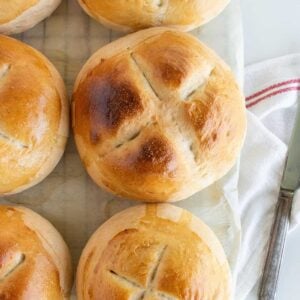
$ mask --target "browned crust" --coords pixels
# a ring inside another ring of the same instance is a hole
[[[63,81],[56,69],[44,56],[32,48],[16,40],[0,35],[1,42],[0,47],[0,68],[9,65],[9,69],[0,81],[0,99],[1,104],[0,111],[0,130],[2,134],[0,140],[1,161],[0,166],[1,172],[0,194],[9,194],[19,192],[36,184],[45,178],[54,168],[63,154],[67,139],[69,127],[69,119],[68,102]]]
[[[0,33],[5,34],[14,34],[22,32],[32,27],[41,21],[52,13],[57,7],[60,4],[61,0],[8,0],[0,0]]]
[[[24,297],[40,299],[69,299],[72,283],[72,278],[71,261],[69,251],[65,243],[60,235],[50,223],[32,211],[21,207],[0,206],[0,234],[1,238],[0,243],[0,299],[20,299]]]
[[[229,68],[209,49],[191,36],[164,28],[156,28],[147,30],[130,35],[100,49],[85,65],[76,80],[73,98],[73,123],[76,142],[82,159],[89,173],[96,183],[108,190],[125,197],[149,201],[175,201],[183,199],[204,188],[224,175],[233,165],[239,153],[244,137],[246,122],[243,97]],[[113,100],[116,105],[112,111],[107,99]],[[95,108],[95,100],[100,110]],[[107,126],[108,121],[115,121]]]
[[[192,299],[200,300],[205,299],[209,300],[220,299],[227,300],[231,299],[231,277],[229,267],[223,249],[215,236],[209,228],[198,219],[186,211],[170,205],[161,204],[159,205],[146,205],[130,208],[114,216],[101,226],[93,235],[86,246],[81,256],[77,272],[77,296],[79,300],[92,300],[98,297],[105,299],[142,299],[147,296],[155,296],[157,291],[171,299],[187,300]]]
[[[25,0],[27,1],[21,0],[12,0],[8,1],[4,0],[0,0],[0,8],[1,6],[0,15],[0,24],[5,24],[19,16],[25,11],[37,4],[40,0]]]
[[[189,31],[208,22],[219,14],[228,4],[230,0],[216,0],[212,1],[196,0],[189,1],[173,0],[141,1],[130,2],[122,0],[105,0],[101,1],[89,0],[77,0],[86,13],[109,28],[126,32],[135,31],[151,27],[166,26],[183,31]]]

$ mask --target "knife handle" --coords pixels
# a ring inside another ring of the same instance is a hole
[[[278,205],[276,210],[276,214],[274,222],[271,233],[267,257],[264,270],[259,296],[259,300],[274,300],[276,295],[276,291],[278,280],[281,263],[285,244],[286,236],[288,230],[294,192],[289,190],[281,189],[279,194]]]

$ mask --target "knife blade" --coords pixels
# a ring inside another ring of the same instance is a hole
[[[299,187],[300,177],[300,105],[298,105],[295,123],[289,145],[287,157],[282,179],[275,217],[271,232],[267,256],[264,270],[260,289],[259,298],[261,300],[274,300],[276,296],[276,292],[280,268],[283,255],[287,231],[289,226],[290,216],[293,201],[294,193]]]
[[[295,124],[291,138],[289,146],[288,155],[286,164],[281,185],[281,188],[289,190],[294,191],[299,187],[300,175],[300,108],[298,108]]]

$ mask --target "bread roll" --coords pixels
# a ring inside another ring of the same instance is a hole
[[[59,74],[52,64],[41,54],[32,48],[14,39],[0,35],[0,196],[19,192],[36,184],[46,177],[54,168],[63,154],[68,134],[68,106],[64,84]]]
[[[246,124],[244,100],[240,90],[229,68],[208,48],[190,35],[163,28],[154,28],[129,35],[102,48],[91,57],[78,76],[74,89],[73,102],[73,124],[76,142],[82,159],[88,172],[97,184],[118,195],[130,198],[149,201],[176,201],[186,198],[211,184],[228,172],[238,157],[244,137]]]
[[[72,282],[71,262],[69,251],[63,239],[53,226],[46,220],[37,214],[30,210],[22,207],[16,207],[0,206],[0,299],[11,300],[35,299],[52,300],[69,299]]]
[[[81,256],[77,272],[77,292],[78,300],[112,299],[125,300],[133,299],[156,300],[189,300],[193,299],[202,300],[231,300],[231,277],[227,260],[221,245],[212,231],[203,223],[189,212],[177,207],[166,204],[149,204],[130,208],[116,215],[103,224],[93,235],[86,246]]]
[[[134,31],[145,28],[159,26],[167,26],[184,31],[189,31],[209,21],[218,15],[226,6],[230,0],[191,0],[187,1],[177,0],[138,0],[134,1],[122,0],[78,0],[83,9],[92,17],[106,26],[116,30],[127,31]]]
[[[6,34],[10,34],[19,33],[31,28],[32,27],[50,15],[57,7],[60,4],[61,0],[0,0],[0,33]]]

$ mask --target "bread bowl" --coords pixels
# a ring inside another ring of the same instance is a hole
[[[52,225],[45,219],[31,210],[21,207],[4,206],[0,205],[0,299],[10,300],[23,299],[29,299],[58,300],[69,299],[72,283],[72,276],[71,261],[69,251],[62,237]]]
[[[50,15],[58,6],[61,2],[61,0],[0,0],[0,34],[14,34],[19,33],[25,31],[29,29]]]
[[[188,31],[206,23],[218,15],[228,4],[230,0],[212,0],[208,1],[202,0],[191,0],[187,1],[177,0],[139,0],[135,1],[117,0],[78,0],[80,5],[85,11],[89,15],[106,26],[113,29],[126,32],[135,31],[149,27],[166,26],[174,28],[178,30]]]
[[[35,185],[45,178],[54,168],[60,159],[64,151],[68,135],[69,125],[69,114],[68,103],[64,83],[59,73],[48,59],[36,50],[25,44],[12,38],[0,35],[0,196],[17,193]]]
[[[166,299],[173,300],[188,300],[192,299],[203,300],[230,300],[232,295],[231,284],[231,275],[227,260],[221,245],[214,234],[204,223],[187,211],[168,204],[149,204],[130,208],[117,214],[104,223],[92,236],[88,242],[81,256],[77,272],[77,294],[78,300],[110,299],[127,300],[131,299],[160,300]]]
[[[191,35],[166,28],[153,28],[132,34],[118,40],[98,50],[86,63],[77,77],[73,94],[73,126],[76,143],[82,160],[92,179],[101,187],[120,196],[133,199],[156,202],[178,201],[184,199],[205,188],[226,174],[234,164],[238,156],[244,139],[246,124],[244,98],[229,67],[211,50]]]

